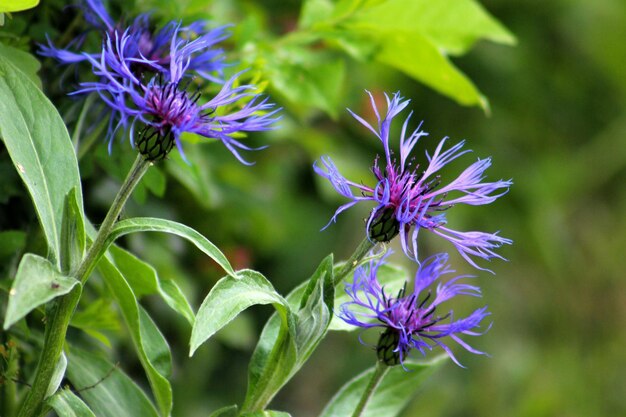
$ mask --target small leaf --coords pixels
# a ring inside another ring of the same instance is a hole
[[[209,417],[237,417],[239,416],[238,412],[238,408],[237,405],[233,405],[225,407],[219,409],[212,413]]]
[[[69,360],[67,375],[73,386],[97,416],[102,417],[158,417],[158,413],[144,392],[125,374],[115,365],[97,355],[73,347],[69,353]]]
[[[96,417],[85,403],[78,397],[68,389],[63,389],[45,401],[53,408],[59,417]]]
[[[46,393],[45,398],[52,396],[56,392],[60,385],[64,377],[67,366],[67,359],[65,353],[61,351],[61,355],[58,361],[51,379],[50,384]]]
[[[78,200],[77,188],[73,188],[66,197],[61,233],[61,258],[60,256],[61,270],[66,274],[70,274],[76,270],[83,258],[85,250],[85,228],[83,215],[80,202]]]
[[[0,137],[4,142],[18,173],[26,185],[34,204],[49,250],[49,259],[60,269],[61,230],[66,196],[72,189],[76,189],[77,201],[82,204],[80,179],[76,157],[68,132],[62,119],[53,105],[27,76],[10,62],[6,57],[0,54]]]
[[[13,12],[25,10],[33,8],[39,4],[39,0],[0,0],[0,12]]]
[[[253,412],[249,413],[245,413],[241,414],[241,417],[291,417],[291,415],[290,414],[286,412],[269,410],[265,410],[263,411]]]
[[[80,283],[74,278],[63,275],[47,260],[37,255],[27,253],[21,260],[9,294],[9,299],[4,324],[5,330],[37,307],[57,297],[68,293],[76,286],[80,287]]]
[[[401,366],[394,366],[386,374],[365,408],[362,417],[392,417],[397,416],[411,399],[419,388],[421,383],[444,363],[448,357],[443,355],[426,362],[405,361],[405,366],[408,371],[404,370]],[[343,417],[351,415],[355,409],[375,369],[371,368],[350,381],[340,389],[321,413],[320,417]]]
[[[217,263],[232,277],[237,278],[237,275],[223,253],[212,243],[201,234],[195,230],[185,225],[172,221],[156,218],[132,218],[118,222],[114,227],[105,246],[109,245],[118,238],[129,233],[144,232],[163,232],[176,235],[188,240],[204,253],[210,257]]]
[[[145,371],[162,415],[167,417],[171,411],[172,403],[172,390],[169,382],[161,372],[168,374],[172,364],[163,364],[165,350],[169,350],[165,341],[160,333],[155,335],[155,325],[150,321],[142,320],[140,307],[132,290],[120,272],[111,261],[108,255],[100,259],[98,268],[112,294],[117,301],[131,336],[132,341],[141,363]]]
[[[239,272],[240,278],[224,277],[217,282],[204,300],[198,311],[190,340],[190,357],[199,346],[232,320],[240,313],[252,305],[258,305],[273,304],[281,316],[285,318],[291,313],[286,300],[276,292],[270,282],[258,272],[249,270],[243,270]]]

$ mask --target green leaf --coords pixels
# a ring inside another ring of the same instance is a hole
[[[69,360],[67,375],[72,384],[96,415],[100,417],[158,417],[158,413],[144,392],[126,375],[115,365],[97,355],[73,347],[69,354]]]
[[[400,366],[394,366],[389,370],[372,396],[361,417],[377,417],[381,416],[390,417],[397,416],[412,398],[422,382],[448,360],[446,355],[441,355],[428,362],[421,362],[405,361],[406,371]],[[343,417],[351,415],[359,401],[375,369],[371,368],[350,381],[340,389],[321,413],[320,417]]]
[[[65,209],[64,209],[61,233],[61,269],[65,274],[70,274],[76,270],[83,258],[85,250],[85,229],[84,220],[81,208],[81,204],[77,199],[77,189],[73,188],[66,197]]]
[[[291,415],[290,414],[286,412],[269,410],[263,410],[265,411],[261,411],[249,413],[245,413],[241,414],[241,417],[291,417]]]
[[[143,307],[139,306],[140,318],[140,328],[143,345],[147,356],[154,367],[160,374],[167,377],[171,376],[172,370],[172,359],[170,350],[166,340],[152,319]]]
[[[395,294],[408,282],[412,281],[407,270],[397,265],[387,263],[380,266],[378,270],[378,278],[380,282],[384,282],[386,292],[389,294]],[[335,314],[333,317],[328,330],[337,331],[349,331],[358,330],[359,328],[345,322]],[[352,299],[344,290],[344,286],[340,285],[335,295],[335,305],[338,309],[342,304],[352,300]],[[352,276],[348,276],[348,281],[352,280]],[[358,311],[357,307],[351,308],[355,311]],[[364,316],[360,318],[367,321]],[[373,323],[376,319],[370,319]]]
[[[53,408],[59,417],[96,417],[85,403],[78,397],[68,389],[64,389],[47,399],[47,404]]]
[[[192,330],[190,342],[190,357],[196,351],[198,347],[219,330],[231,321],[240,313],[252,305],[258,305],[273,304],[281,317],[286,322],[290,309],[285,299],[276,292],[270,282],[261,274],[255,271],[243,270],[239,272],[240,279],[225,277],[219,280],[211,290],[200,307],[196,316],[196,321]]]
[[[129,252],[113,245],[109,250],[117,267],[130,285],[136,297],[140,298],[145,295],[159,294],[172,309],[183,316],[192,326],[195,320],[193,311],[187,299],[175,282],[170,280],[162,280],[158,275],[156,270],[150,265],[135,256]]]
[[[283,364],[280,373],[276,372],[271,385],[263,391],[263,395],[259,395],[259,376],[275,368],[273,350],[282,345],[285,334],[281,317],[276,314],[272,315],[264,327],[250,362],[249,371],[248,391],[245,404],[254,403],[263,408],[279,390],[303,365],[325,335],[330,322],[334,296],[332,254],[325,258],[309,280],[299,286],[288,295],[287,300],[292,310],[296,310],[296,357],[294,361]],[[244,409],[254,411],[259,408],[250,406]]]
[[[100,259],[98,268],[106,283],[118,304],[125,322],[130,332],[132,341],[139,358],[148,378],[162,416],[168,416],[171,411],[172,403],[172,389],[164,374],[168,375],[171,368],[171,363],[164,364],[164,352],[169,349],[161,334],[151,320],[142,319],[140,307],[132,290],[120,272],[112,262],[111,258],[107,255]]]
[[[133,218],[120,221],[114,227],[109,237],[105,248],[118,238],[129,233],[144,232],[163,232],[176,235],[188,240],[204,253],[210,257],[217,263],[232,277],[237,278],[237,275],[223,253],[212,243],[197,231],[185,225],[172,221],[156,218]]]
[[[452,64],[446,56],[441,53],[437,46],[420,33],[400,31],[400,30],[383,34],[384,40],[381,49],[377,56],[377,60],[400,70],[437,91],[454,99],[462,105],[479,105],[485,109],[489,108],[487,100],[467,77]]]
[[[41,88],[41,80],[37,74],[41,67],[41,63],[32,55],[19,49],[0,43],[0,56],[4,57],[27,76],[36,84],[38,88]]]
[[[302,6],[301,12],[298,24],[299,28],[304,29],[310,28],[314,23],[326,20],[331,16],[334,9],[334,5],[332,1],[328,0],[305,0]]]
[[[39,4],[39,0],[0,0],[0,12],[13,12],[25,10],[33,8]]]
[[[318,268],[310,279],[301,300],[301,307],[297,314],[297,320],[296,325],[297,333],[296,342],[298,355],[297,366],[290,371],[292,376],[303,365],[324,337],[330,324],[334,307],[333,261],[332,253],[322,261]]]
[[[239,416],[238,412],[238,408],[237,405],[233,405],[225,407],[219,409],[212,413],[209,417],[237,417]]]
[[[108,331],[118,332],[121,327],[120,321],[117,313],[117,309],[113,306],[111,299],[100,298],[87,304],[86,308],[77,310],[71,318],[70,325],[83,331],[110,347],[111,344],[108,338],[103,332]]]
[[[78,203],[82,204],[82,199],[77,161],[68,133],[62,119],[52,104],[29,78],[5,57],[0,55],[0,137],[4,140],[6,147],[17,170],[29,191],[49,248],[49,259],[59,267],[61,247],[61,233],[66,195],[75,187]]]
[[[345,63],[338,55],[322,51],[310,51],[298,45],[287,45],[274,50],[266,59],[264,70],[274,89],[300,108],[313,107],[326,111],[333,119],[337,117],[345,75]]]
[[[428,0],[389,0],[377,6],[363,9],[353,18],[357,25],[367,25],[380,31],[389,32],[399,31],[408,32],[413,32],[417,31],[426,37],[439,49],[448,54],[458,55],[467,52],[479,39],[484,39],[499,43],[511,45],[516,43],[515,37],[500,23],[494,18],[477,2],[473,0],[439,0],[435,2]]]
[[[67,366],[67,358],[64,352],[61,352],[61,355],[58,361],[53,374],[47,391],[45,396],[46,398],[52,396],[56,392],[60,385],[64,377]]]
[[[5,330],[37,307],[57,297],[68,293],[76,286],[80,287],[80,283],[74,278],[63,275],[47,260],[37,255],[27,253],[21,260],[10,292],[4,324]]]

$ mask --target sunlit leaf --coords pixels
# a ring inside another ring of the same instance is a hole
[[[0,12],[15,12],[30,9],[38,5],[40,0],[0,0]]]

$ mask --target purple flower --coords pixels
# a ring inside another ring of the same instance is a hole
[[[446,215],[444,211],[457,204],[480,205],[489,204],[508,191],[511,181],[484,182],[484,173],[491,164],[490,158],[479,159],[468,167],[456,179],[442,186],[438,173],[446,164],[471,151],[462,149],[464,141],[444,150],[446,138],[440,141],[433,154],[426,153],[428,164],[423,168],[413,165],[412,150],[420,138],[429,134],[421,130],[421,124],[411,133],[406,135],[411,114],[406,119],[401,129],[399,160],[390,147],[390,126],[393,119],[408,105],[410,100],[405,100],[396,92],[391,100],[386,94],[387,112],[382,120],[372,95],[368,92],[378,123],[377,128],[349,110],[353,117],[366,127],[382,142],[385,154],[384,167],[380,166],[378,156],[373,163],[372,171],[377,182],[373,187],[348,180],[340,174],[332,160],[327,156],[321,158],[321,163],[314,165],[315,172],[327,179],[340,194],[352,200],[339,207],[329,223],[336,221],[336,217],[345,210],[362,201],[372,201],[376,203],[367,221],[368,237],[374,241],[389,241],[399,233],[403,250],[410,259],[418,260],[417,236],[420,229],[426,229],[450,241],[467,261],[476,268],[483,269],[476,264],[473,257],[489,260],[494,257],[504,259],[492,250],[504,244],[512,244],[511,240],[499,236],[495,233],[457,231],[447,227]]]
[[[385,262],[387,255],[355,269],[353,284],[346,284],[346,291],[353,301],[342,304],[339,317],[349,324],[366,329],[380,327],[384,329],[377,346],[378,359],[389,365],[402,363],[412,349],[416,349],[423,355],[437,346],[441,348],[461,367],[444,338],[449,338],[471,353],[486,354],[473,348],[461,339],[460,335],[476,336],[485,333],[474,331],[479,327],[482,320],[490,314],[485,307],[476,310],[467,317],[455,320],[452,310],[443,315],[437,314],[440,305],[458,295],[481,296],[480,288],[474,286],[457,282],[470,276],[458,276],[446,282],[439,282],[434,291],[430,287],[443,275],[455,272],[447,266],[448,254],[435,255],[425,260],[416,273],[413,292],[407,291],[406,286],[394,297],[386,292],[377,279],[378,270]]]
[[[150,20],[150,14],[141,14],[135,18],[127,29],[123,23],[115,23],[100,0],[83,0],[79,6],[91,28],[100,32],[103,39],[107,37],[114,38],[118,37],[125,33],[127,38],[124,47],[123,55],[128,59],[137,59],[130,64],[136,74],[146,71],[159,72],[166,72],[170,59],[170,45],[174,32],[178,32],[178,36],[188,39],[203,39],[205,49],[195,51],[195,54],[189,56],[189,70],[194,70],[202,77],[215,82],[222,82],[224,63],[223,50],[214,46],[228,37],[225,26],[209,30],[205,22],[197,22],[182,28],[177,22],[171,22],[160,29],[156,30]],[[97,59],[98,53],[75,52],[71,50],[83,44],[85,36],[83,35],[71,42],[67,49],[56,48],[49,38],[48,45],[40,45],[40,55],[51,57],[64,64],[71,64],[88,61],[90,57]],[[143,66],[143,59],[151,61],[150,66]]]
[[[183,132],[188,132],[209,138],[219,139],[242,162],[248,164],[240,154],[238,150],[255,150],[234,138],[243,132],[269,130],[278,119],[275,115],[279,110],[265,98],[260,98],[254,85],[235,85],[238,73],[223,84],[219,93],[205,102],[201,102],[200,86],[190,91],[193,80],[188,73],[192,68],[192,56],[212,45],[212,39],[201,37],[194,39],[178,38],[179,28],[175,27],[171,34],[168,65],[164,67],[157,61],[129,54],[127,45],[133,41],[131,30],[107,38],[99,57],[85,55],[99,81],[81,83],[81,88],[73,94],[97,92],[113,112],[112,123],[108,133],[110,144],[118,128],[127,129],[134,138],[134,127],[138,122],[142,125],[135,141],[141,153],[151,160],[163,159],[175,143],[184,158],[180,137]],[[157,75],[148,80],[134,73],[133,64],[160,69]],[[244,105],[233,111],[226,111],[233,103],[245,101]]]

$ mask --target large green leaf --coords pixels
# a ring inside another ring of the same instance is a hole
[[[129,233],[144,232],[163,232],[173,234],[181,237],[191,242],[204,253],[210,257],[217,263],[232,277],[237,278],[237,275],[225,256],[216,246],[197,231],[187,226],[173,221],[156,218],[133,218],[119,221],[114,227],[109,236],[106,247],[118,238]]]
[[[68,293],[76,286],[80,287],[80,283],[74,278],[63,275],[48,260],[33,254],[26,254],[21,260],[10,292],[4,324],[5,330],[17,321],[25,316],[35,308],[57,297]]]
[[[447,356],[443,355],[426,362],[405,361],[406,371],[400,366],[393,366],[386,374],[365,408],[362,417],[392,417],[397,416],[412,398],[422,382],[444,363],[446,362]],[[350,381],[340,389],[321,413],[320,417],[343,417],[352,415],[375,369],[371,368]]]
[[[435,2],[428,0],[370,0],[366,1],[342,0],[335,2],[328,0],[307,0],[303,6],[299,24],[307,32],[324,38],[328,44],[337,46],[356,58],[367,61],[373,58],[397,69],[464,105],[479,105],[488,110],[487,101],[469,79],[450,62],[447,56],[464,54],[479,40],[484,39],[505,44],[515,44],[514,36],[474,0],[443,0]]]
[[[171,411],[172,403],[172,390],[169,382],[166,378],[170,371],[171,367],[169,355],[169,349],[164,339],[152,321],[144,317],[136,298],[132,290],[121,273],[112,262],[111,257],[107,255],[100,259],[98,268],[106,283],[118,304],[125,322],[129,330],[133,344],[150,383],[153,392],[160,409],[162,416],[168,416]]]
[[[84,402],[71,391],[68,389],[64,389],[47,399],[47,404],[53,408],[59,417],[95,417],[94,413],[89,408]]]
[[[0,54],[0,135],[20,176],[26,185],[33,201],[49,248],[49,256],[53,263],[60,267],[61,235],[65,198],[72,189],[76,189],[77,201],[82,204],[80,181],[76,157],[66,128],[56,109],[31,80],[5,57]],[[82,205],[78,208],[82,214]]]
[[[0,0],[0,13],[5,12],[13,12],[25,10],[33,8],[39,4],[39,0]]]
[[[236,317],[240,313],[252,305],[258,305],[273,304],[285,324],[291,314],[289,306],[284,298],[277,293],[269,281],[260,273],[250,270],[243,270],[239,272],[240,279],[225,277],[219,280],[211,290],[200,307],[196,316],[196,321],[192,330],[190,342],[190,357],[196,351],[199,346]]]
[[[94,414],[100,417],[158,417],[158,413],[145,394],[136,384],[115,365],[97,355],[73,347],[69,353],[69,360],[67,375],[75,389],[90,407]]]

